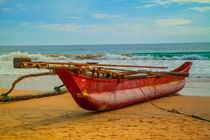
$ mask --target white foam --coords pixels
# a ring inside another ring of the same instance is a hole
[[[181,56],[165,57],[167,56],[159,57],[155,57],[150,55],[140,56],[134,56],[136,55],[132,56],[116,55],[111,54],[107,54],[102,57],[96,58],[99,60],[208,60],[208,58],[207,57],[203,57],[198,55],[185,55]]]
[[[149,55],[145,56],[129,56],[119,55],[107,54],[105,55],[96,59],[101,60],[151,60],[156,59],[154,57]]]
[[[13,58],[16,57],[28,57],[32,58],[33,61],[53,61],[70,62],[68,61],[75,62],[83,62],[81,63],[90,62],[94,62],[92,61],[98,62],[102,64],[115,64],[132,65],[136,65],[157,66],[168,66],[170,71],[171,70],[177,67],[183,63],[184,63],[186,58],[191,58],[193,63],[193,65],[190,71],[190,77],[195,78],[210,78],[210,69],[209,71],[210,65],[210,61],[208,60],[194,60],[193,58],[199,59],[198,58],[198,56],[189,56],[175,57],[169,60],[168,59],[162,60],[154,60],[154,57],[150,56],[131,56],[115,55],[107,54],[104,56],[94,60],[92,59],[85,59],[79,60],[63,56],[55,57],[48,57],[44,55],[38,54],[30,54],[26,52],[22,53],[23,52],[15,52],[8,54],[4,54],[0,56],[0,65],[1,63],[0,70],[0,74],[9,74],[7,75],[21,74],[34,73],[47,71],[49,70],[37,69],[14,69],[13,66]],[[137,68],[133,68],[133,70],[138,70]],[[158,69],[153,69],[156,70]]]

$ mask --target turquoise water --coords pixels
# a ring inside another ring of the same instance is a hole
[[[168,59],[166,58],[175,59],[179,59],[178,56],[183,58],[179,58],[182,59],[189,60],[206,59],[210,59],[210,43],[171,43],[169,44],[127,44],[105,45],[64,45],[32,46],[0,46],[0,55],[4,54],[8,54],[14,52],[26,52],[30,54],[43,54],[41,55],[50,54],[132,54],[136,56],[150,56],[149,59]],[[147,57],[142,57],[142,59],[147,59]],[[185,54],[188,57],[183,57]]]
[[[154,59],[173,59],[171,60],[175,59],[188,60],[209,60],[210,58],[210,52],[166,52],[168,53],[164,52],[166,53],[158,52],[160,53],[134,53],[131,55],[136,56],[150,56]]]

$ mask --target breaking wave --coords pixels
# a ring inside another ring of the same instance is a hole
[[[69,59],[64,56],[52,57],[48,57],[47,55],[37,54],[30,54],[26,52],[21,52],[17,51],[19,52],[13,52],[9,54],[4,54],[0,55],[0,61],[11,61],[14,59],[12,58],[19,57],[26,58],[30,58],[35,61],[57,61],[61,60],[65,60]]]
[[[170,71],[171,70],[182,64],[185,61],[191,60],[189,61],[193,62],[193,65],[190,72],[190,77],[193,78],[210,78],[210,73],[209,69],[210,65],[209,56],[208,58],[209,53],[203,54],[205,53],[190,53],[181,55],[176,53],[177,54],[168,54],[170,53],[164,55],[159,53],[149,54],[127,54],[115,55],[111,54],[99,55],[67,55],[63,56],[57,55],[52,56],[39,54],[30,54],[26,52],[12,52],[12,53],[0,55],[0,65],[1,63],[0,72],[0,77],[4,75],[10,75],[21,74],[34,73],[47,71],[49,70],[41,69],[17,69],[13,68],[13,58],[18,57],[27,57],[32,58],[32,61],[48,61],[48,62],[52,61],[59,62],[74,62],[83,63],[93,61],[93,62],[97,62],[103,64],[113,64],[138,65],[159,66],[168,66]]]
[[[86,59],[105,60],[210,60],[210,52],[192,52],[182,53],[184,52],[178,53],[143,53],[123,54],[92,54],[72,55],[50,55],[34,54],[30,54],[26,52],[21,52],[17,51],[19,52],[13,52],[8,54],[4,54],[0,55],[0,61],[11,61],[16,57],[28,57],[36,61],[61,61],[78,60]]]
[[[177,56],[176,55],[172,56],[168,57],[170,56],[157,55],[156,53],[156,56],[148,54],[138,55],[133,54],[131,55],[117,55],[107,54],[103,56],[96,59],[103,60],[209,60],[210,58],[205,56],[203,56],[196,54],[192,54]]]

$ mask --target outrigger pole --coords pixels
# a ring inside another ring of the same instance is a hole
[[[62,85],[54,87],[54,90],[46,92],[41,93],[37,93],[28,95],[9,96],[7,95],[12,92],[18,82],[19,82],[26,78],[33,77],[44,76],[53,75],[57,75],[53,72],[44,72],[42,73],[30,74],[24,75],[16,79],[12,84],[12,86],[8,92],[7,90],[7,92],[0,95],[0,102],[14,101],[25,100],[36,98],[39,98],[51,96],[63,94],[68,92],[69,91],[65,88],[60,88],[64,86],[65,85]]]
[[[188,77],[189,73],[181,72],[157,72],[141,70],[137,71],[128,70],[118,69],[109,68],[99,67],[98,66],[112,67],[127,67],[146,68],[152,68],[165,69],[169,67],[162,67],[146,66],[142,66],[122,65],[111,65],[107,64],[89,63],[76,63],[68,62],[70,63],[56,62],[32,62],[30,58],[14,58],[14,67],[17,68],[29,68],[48,69],[53,69],[62,68],[71,70],[76,73],[81,74],[85,76],[87,76],[87,71],[90,72],[92,72],[92,78],[94,78],[94,77],[95,72],[98,76],[95,77],[96,78],[100,78],[99,74],[105,75],[109,75],[114,76],[110,78],[112,79],[116,79],[120,78],[125,79],[132,79],[139,78],[144,79],[148,77],[146,76],[157,75],[178,76]],[[130,76],[136,74],[145,74],[143,75],[139,75],[134,77]],[[92,66],[96,66],[98,67],[94,67]]]
[[[125,65],[119,65],[103,64],[99,64],[96,62],[97,63],[93,62],[81,63],[65,62],[31,62],[31,59],[29,58],[14,58],[14,67],[17,68],[24,68],[22,67],[28,65],[28,66],[32,65],[36,63],[39,63],[41,65],[48,65],[46,64],[53,65],[53,64],[57,65],[55,64],[60,65],[67,65],[82,66],[103,66],[108,67],[106,66],[111,67],[128,67],[143,68],[153,68],[162,69],[166,69],[169,67],[163,67],[147,66],[141,66]]]

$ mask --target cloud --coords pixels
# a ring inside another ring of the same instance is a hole
[[[189,24],[193,21],[189,19],[160,19],[155,21],[156,23],[156,25],[161,26],[175,26],[180,25]]]
[[[11,21],[5,20],[0,20],[0,23],[11,23]]]
[[[210,0],[151,0],[147,1],[143,1],[145,2],[154,3],[160,5],[164,5],[172,3],[177,3],[181,4],[188,3],[194,3],[209,4],[210,2]]]
[[[163,19],[159,20],[156,20],[154,25],[154,22],[140,23],[135,22],[131,23],[105,24],[89,24],[85,25],[77,24],[39,24],[35,24],[32,26],[49,30],[53,30],[55,31],[76,33],[92,35],[113,35],[125,37],[135,37],[140,38],[138,37],[153,36],[174,36],[185,35],[189,36],[201,34],[204,35],[210,35],[210,27],[192,26],[181,26],[184,25],[189,24],[193,21],[192,20],[186,19]]]
[[[70,16],[66,18],[73,19],[82,19],[82,17],[73,16]]]
[[[167,1],[180,3],[182,4],[183,3],[210,3],[210,0],[169,0]]]
[[[0,8],[1,11],[7,12],[11,12],[13,11],[9,8]]]
[[[188,35],[192,35],[205,34],[209,36],[210,34],[209,35],[210,31],[210,27],[204,27],[197,26],[193,27],[177,27],[169,28],[157,29],[153,31],[155,33],[161,35],[168,35],[175,36],[186,35],[190,36]]]
[[[117,18],[121,17],[121,15],[117,15],[107,14],[94,14],[93,17],[97,19],[108,19]]]
[[[38,25],[38,27],[50,30],[60,31],[71,32],[89,33],[93,34],[96,33],[103,34],[101,33],[108,34],[114,34],[131,33],[135,33],[133,34],[139,33],[145,30],[145,27],[143,25],[137,24],[104,24],[100,25],[96,24],[84,25],[66,24],[40,24],[42,25]],[[27,22],[26,24],[28,24]]]
[[[24,4],[20,3],[16,3],[16,6],[20,7],[24,7]]]
[[[76,32],[78,31],[83,27],[79,25],[67,24],[41,24],[43,25],[39,25],[39,27],[51,30],[64,31],[68,31],[71,32],[69,31],[73,32],[71,31]]]
[[[19,24],[23,26],[30,25],[36,26],[42,24],[41,22],[29,22],[25,21],[27,22],[22,22]]]
[[[209,10],[210,10],[210,7],[194,7],[190,8],[187,9],[189,9],[201,12],[205,12]]]
[[[21,25],[24,26],[30,24],[30,22],[22,22]]]
[[[146,4],[148,5],[140,6],[135,7],[137,8],[148,8],[153,7],[158,5],[156,4]]]

